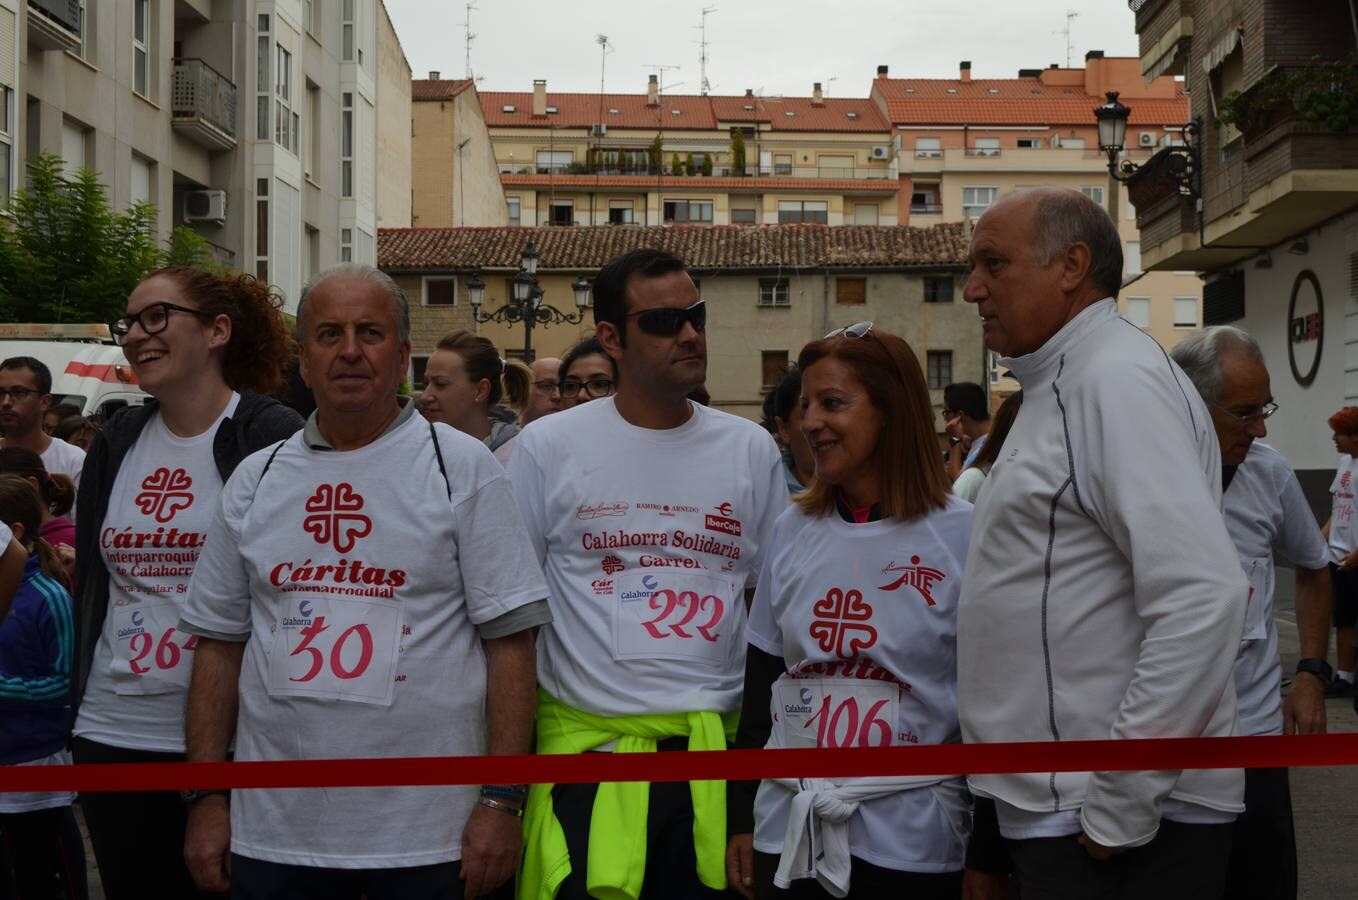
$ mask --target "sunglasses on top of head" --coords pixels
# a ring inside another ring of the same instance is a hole
[[[701,332],[705,331],[706,311],[704,301],[700,300],[690,306],[682,308],[666,307],[647,309],[628,313],[627,318],[636,317],[639,328],[646,333],[659,336],[671,336],[680,332],[685,323],[692,325],[695,331]]]

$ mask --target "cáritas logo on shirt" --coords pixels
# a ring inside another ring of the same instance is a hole
[[[335,484],[320,484],[306,502],[302,528],[317,544],[330,547],[344,556],[333,562],[315,561],[309,557],[301,562],[292,561],[280,562],[270,571],[270,583],[284,591],[303,591],[354,596],[393,597],[395,589],[407,584],[406,570],[374,566],[360,559],[347,558],[360,542],[373,533],[373,519],[362,513],[366,501],[347,481]]]

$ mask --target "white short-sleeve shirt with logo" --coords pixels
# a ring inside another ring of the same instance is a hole
[[[234,414],[240,396],[234,393],[218,420],[200,435],[182,439],[171,432],[157,411],[128,451],[113,482],[107,512],[99,530],[99,548],[109,575],[109,606],[95,651],[91,670],[73,734],[111,746],[171,753],[184,752],[184,706],[197,639],[176,629],[181,609],[223,486],[213,453],[213,440],[222,420]]]
[[[913,521],[886,519],[868,523],[848,523],[836,514],[813,518],[793,507],[778,519],[750,613],[747,635],[750,645],[782,659],[787,669],[772,686],[770,746],[840,748],[960,743],[956,691],[956,626],[959,594],[970,533],[972,505],[952,497],[946,507]],[[937,785],[911,789],[862,803],[848,822],[851,855],[890,869],[923,872],[955,871],[962,868],[967,836],[955,830],[947,809],[965,807],[966,781],[960,778]],[[755,848],[766,853],[781,853],[793,793],[767,780],[759,787],[755,809]],[[938,791],[952,794],[941,803]]]
[[[1255,441],[1223,494],[1223,510],[1228,530],[1249,583],[1244,633],[1234,669],[1241,735],[1281,734],[1282,728],[1281,672],[1277,629],[1274,617],[1275,572],[1274,551],[1279,552],[1294,564],[1309,569],[1325,568],[1328,557],[1325,541],[1290,465],[1274,448]]]
[[[1330,561],[1338,565],[1358,544],[1358,527],[1355,523],[1355,488],[1358,484],[1358,460],[1347,454],[1340,456],[1338,468],[1330,489],[1332,496],[1332,510],[1329,540]]]
[[[769,532],[788,501],[780,456],[770,436],[752,422],[693,403],[690,420],[675,429],[657,430],[632,426],[619,415],[613,399],[606,397],[542,419],[516,437],[508,472],[548,583],[552,623],[538,635],[538,678],[543,688],[566,704],[600,715],[623,715],[706,710],[726,713],[739,708],[744,666],[745,588],[753,586]]]
[[[482,443],[450,428],[412,416],[364,448],[340,453],[308,447],[303,432],[247,458],[228,481],[183,613],[185,626],[205,633],[249,636],[242,664],[235,759],[242,760],[473,755],[485,752],[486,663],[477,626],[544,598],[547,592],[504,471]],[[332,868],[394,868],[437,864],[459,859],[461,832],[476,800],[474,787],[244,790],[232,794],[232,850],[240,855],[277,863]],[[445,481],[435,449],[435,434],[447,477]]]

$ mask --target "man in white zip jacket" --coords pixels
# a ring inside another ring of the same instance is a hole
[[[964,740],[971,742],[1088,740],[1233,735],[1237,730],[1232,668],[1242,631],[1248,587],[1221,516],[1221,454],[1207,409],[1190,382],[1155,342],[1116,313],[1123,257],[1116,227],[1102,208],[1076,191],[1040,188],[1005,198],[985,213],[974,230],[965,300],[977,305],[987,346],[1022,383],[1026,402],[977,501],[961,599],[958,631],[959,705]],[[1233,820],[1243,808],[1241,770],[1075,772],[972,776],[972,792],[993,802],[1024,898],[1146,897],[1203,899],[1222,896]]]

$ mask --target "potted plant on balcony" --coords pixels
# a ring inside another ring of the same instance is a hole
[[[697,167],[692,153],[688,153],[684,165],[687,176],[695,176],[697,173]]]
[[[1323,125],[1337,133],[1358,126],[1358,55],[1344,60],[1330,61],[1315,60],[1305,67],[1276,69],[1244,92],[1232,92],[1223,99],[1218,110],[1218,123],[1237,126],[1245,135],[1258,134],[1275,125],[1294,119]]]
[[[663,161],[663,153],[662,138],[658,133],[652,141],[648,152],[649,156],[649,173],[653,175],[657,175],[661,173]]]
[[[671,173],[675,176],[683,176],[685,167],[684,163],[680,155],[677,152],[673,154],[671,166]]]
[[[743,136],[738,128],[731,128],[731,174],[737,176],[745,176],[746,154],[746,149]]]

